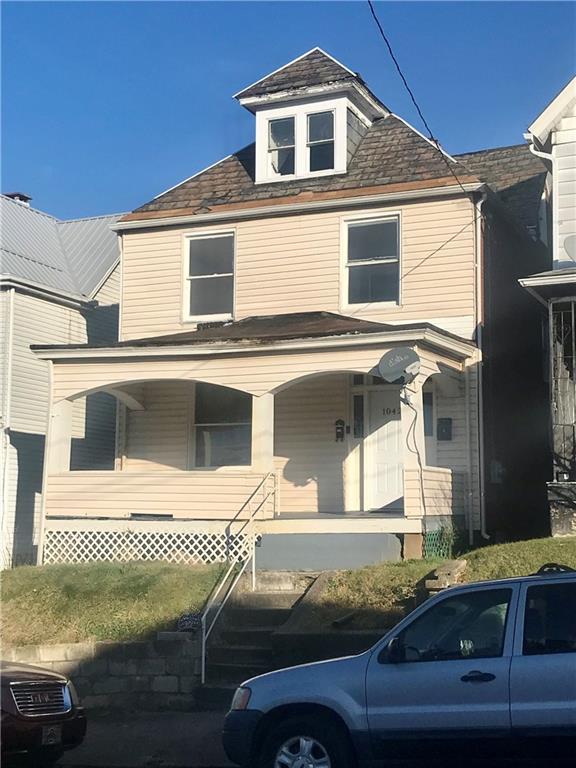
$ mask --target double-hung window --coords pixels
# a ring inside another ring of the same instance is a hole
[[[399,218],[391,218],[352,222],[347,224],[347,257],[346,261],[347,283],[347,303],[351,305],[381,302],[399,302],[400,275],[399,264]]]
[[[288,175],[293,175],[295,172],[295,121],[294,117],[286,117],[288,118],[274,119],[269,121],[268,126],[268,153],[270,166],[274,174],[281,176]]]
[[[228,318],[232,316],[233,310],[234,276],[234,233],[219,233],[211,235],[194,236],[188,239],[187,281],[188,291],[188,314],[190,318]]]
[[[307,115],[307,141],[309,164],[309,172],[315,172],[325,170],[329,170],[334,168],[334,114],[331,110],[325,112],[315,113]]]
[[[225,466],[243,466],[251,464],[251,440],[252,398],[249,394],[221,386],[198,382],[195,387],[194,417],[192,427],[193,444],[192,449],[192,463],[195,468],[215,468]]]

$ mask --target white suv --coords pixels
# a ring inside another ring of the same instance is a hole
[[[566,567],[548,563],[534,576],[464,585],[448,589],[421,605],[371,649],[359,655],[289,668],[253,678],[237,689],[224,725],[223,742],[230,760],[251,768],[349,768],[379,764],[380,759],[456,754],[461,748],[468,756],[536,756],[541,748],[551,766],[557,758],[576,752],[576,572]]]

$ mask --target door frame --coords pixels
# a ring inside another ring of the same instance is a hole
[[[395,389],[398,393],[398,401],[400,405],[400,397],[401,387],[389,383],[378,384],[370,383],[373,377],[369,374],[353,374],[350,378],[350,423],[352,424],[351,437],[354,445],[358,451],[357,474],[360,508],[361,512],[369,512],[373,510],[369,505],[369,496],[370,490],[366,481],[366,469],[368,465],[367,457],[369,448],[367,440],[369,431],[369,392],[380,392],[384,389],[388,390]],[[362,437],[355,437],[354,432],[354,397],[363,397],[363,416]],[[361,375],[364,383],[355,383],[354,379]],[[403,468],[403,452],[400,457]],[[402,499],[404,497],[402,479]]]

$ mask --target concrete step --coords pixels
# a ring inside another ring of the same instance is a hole
[[[257,571],[256,578],[256,590],[259,592],[274,591],[272,592],[285,591],[305,591],[310,585],[315,578],[317,574],[288,571]],[[250,574],[245,574],[241,580],[239,587],[239,591],[243,592],[251,590],[251,578]]]
[[[303,592],[299,591],[291,591],[281,590],[279,591],[253,592],[245,592],[239,593],[233,597],[230,603],[230,608],[292,608],[297,601],[302,596]]]
[[[228,663],[230,662],[244,664],[269,665],[272,661],[274,653],[273,648],[251,645],[236,645],[219,644],[215,645],[211,645],[208,652],[208,664],[217,663]]]
[[[254,627],[271,626],[275,628],[282,625],[288,618],[291,612],[291,608],[244,607],[238,607],[234,605],[226,609],[225,616],[225,623],[221,629],[242,629],[250,627]]]
[[[235,663],[231,661],[227,663],[209,663],[207,666],[207,679],[209,684],[220,687],[224,684],[229,685],[238,685],[248,679],[270,671],[271,667],[266,664],[249,664]]]
[[[223,641],[231,645],[254,645],[261,646],[266,645],[269,641],[271,634],[277,629],[277,625],[267,626],[235,627],[229,627],[222,625],[220,632],[220,636]]]

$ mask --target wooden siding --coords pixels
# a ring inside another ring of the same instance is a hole
[[[344,463],[348,452],[347,441],[336,443],[334,423],[338,418],[347,420],[348,408],[348,394],[347,377],[343,375],[328,375],[299,383],[278,394],[275,403],[275,467],[279,475],[280,513],[307,512],[340,512],[344,510]]]
[[[177,469],[184,470],[188,469],[188,442],[190,410],[193,394],[193,384],[189,382],[168,381],[143,385],[142,398],[145,411],[126,411],[125,470],[136,472]]]
[[[569,111],[560,121],[553,134],[553,155],[554,159],[553,174],[553,210],[555,239],[554,246],[554,258],[556,262],[574,266],[573,262],[566,250],[564,244],[567,237],[576,235],[576,104]]]
[[[122,383],[162,380],[199,380],[239,389],[258,396],[281,388],[311,374],[349,371],[366,373],[374,369],[380,358],[390,347],[383,344],[368,345],[349,348],[313,349],[306,352],[274,352],[239,356],[231,354],[210,356],[136,360],[124,359],[106,359],[101,362],[54,362],[54,401],[76,396],[91,389]],[[461,366],[444,355],[416,347],[427,375],[438,372],[437,363],[459,370]]]
[[[405,513],[407,517],[418,517],[423,515],[451,517],[453,515],[464,515],[464,479],[463,475],[445,468],[438,468],[424,467],[423,478],[425,505],[421,504],[422,494],[422,488],[418,471],[411,469],[404,469]]]
[[[183,273],[183,237],[184,233],[235,229],[236,235],[235,317],[321,310],[336,312],[344,311],[341,301],[341,221],[352,216],[348,213],[326,212],[274,217],[228,224],[132,232],[123,235],[123,258],[122,339],[128,339],[179,332],[192,326],[182,321]],[[469,318],[474,316],[474,247],[473,208],[466,198],[365,209],[354,213],[354,219],[365,215],[401,213],[402,306],[379,309],[359,306],[352,311],[354,315],[376,320],[405,322],[433,318],[442,326],[443,318]],[[453,240],[432,256],[433,251],[454,236]]]
[[[46,504],[46,516],[118,518],[129,519],[131,515],[154,514],[171,515],[176,519],[245,519],[248,513],[246,503],[263,479],[260,475],[228,471],[205,471],[183,472],[172,471],[161,473],[121,472],[73,472],[49,477]],[[272,508],[268,504],[266,511],[261,513],[261,517],[272,515]]]

